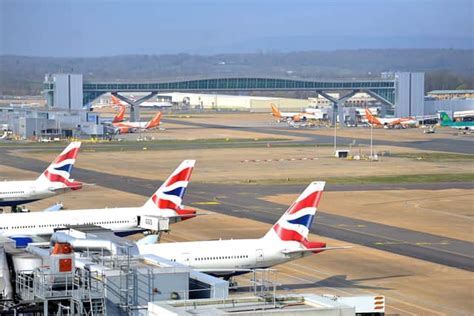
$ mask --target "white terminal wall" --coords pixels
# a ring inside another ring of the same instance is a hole
[[[237,109],[255,111],[262,111],[269,112],[271,103],[275,104],[283,109],[288,108],[302,108],[307,107],[309,103],[307,99],[301,99],[279,98],[271,97],[249,96],[228,95],[218,94],[201,94],[176,92],[161,94],[158,96],[170,96],[173,103],[188,103],[193,107],[199,106],[205,109]]]
[[[395,117],[420,116],[424,115],[424,73],[418,72],[419,73],[411,72],[400,72],[395,74],[396,82],[395,109]]]
[[[52,76],[54,84],[54,91],[53,104],[54,108],[62,109],[77,110],[82,109],[83,105],[83,78],[81,74],[53,74]]]

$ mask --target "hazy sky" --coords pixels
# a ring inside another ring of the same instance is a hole
[[[130,54],[197,53],[205,54],[227,52],[290,51],[348,48],[473,48],[474,35],[473,0],[262,0],[258,1],[240,0],[158,0],[154,1],[132,0],[0,0],[0,54],[16,54],[34,56],[102,56]]]

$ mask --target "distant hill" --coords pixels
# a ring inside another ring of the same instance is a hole
[[[204,77],[241,76],[271,76],[283,78],[322,79],[323,78],[358,77],[378,77],[382,71],[426,71],[426,90],[441,89],[474,89],[474,50],[442,49],[421,49],[381,50],[364,50],[315,51],[284,53],[198,55],[181,54],[171,55],[133,55],[91,58],[57,58],[14,56],[8,55],[0,56],[0,95],[36,95],[41,93],[43,78],[46,73],[69,72],[82,73],[86,80],[122,81],[127,80],[169,80]]]

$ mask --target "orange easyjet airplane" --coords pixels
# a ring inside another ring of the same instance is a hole
[[[273,116],[280,122],[280,121],[284,121],[303,122],[309,120],[314,120],[318,119],[314,113],[308,112],[281,112],[275,104],[271,103],[271,107],[272,115]]]
[[[414,125],[416,124],[416,120],[410,117],[404,118],[380,118],[373,115],[368,108],[365,108],[365,112],[368,123],[374,126],[387,127],[392,127],[397,125],[406,126],[410,125]]]
[[[114,118],[112,122],[113,123],[123,122],[125,114],[126,110],[126,106],[122,105],[119,99],[112,95],[112,103],[115,105],[120,107],[120,111],[119,112]]]
[[[138,132],[140,130],[145,130],[154,128],[159,126],[161,120],[162,114],[161,112],[157,112],[157,114],[148,122],[137,122],[123,121],[125,113],[126,107],[122,105],[119,99],[112,95],[112,100],[113,104],[119,106],[121,111],[117,114],[114,118],[111,124],[115,128],[117,132],[121,134]]]

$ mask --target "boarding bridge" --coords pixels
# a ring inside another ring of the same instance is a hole
[[[61,84],[59,79],[54,76],[64,77],[64,75],[46,75],[43,90],[48,106],[53,107],[62,106],[55,101],[60,100],[71,108],[77,103],[77,98],[82,98],[82,106],[86,108],[90,107],[91,102],[103,94],[111,93],[131,106],[131,121],[139,121],[139,105],[159,93],[176,92],[211,93],[241,93],[259,91],[313,91],[332,102],[335,111],[339,116],[343,115],[342,110],[343,103],[358,92],[365,92],[381,102],[395,107],[400,106],[410,113],[396,110],[396,115],[420,115],[417,112],[424,101],[424,74],[404,72],[391,75],[378,79],[349,79],[327,80],[306,80],[248,77],[224,78],[216,78],[176,81],[162,82],[95,82],[78,80],[75,75],[69,75],[67,84]],[[148,92],[149,94],[138,100],[130,100],[119,93],[136,93],[138,92]],[[338,99],[331,97],[328,92],[342,92],[342,96]]]

